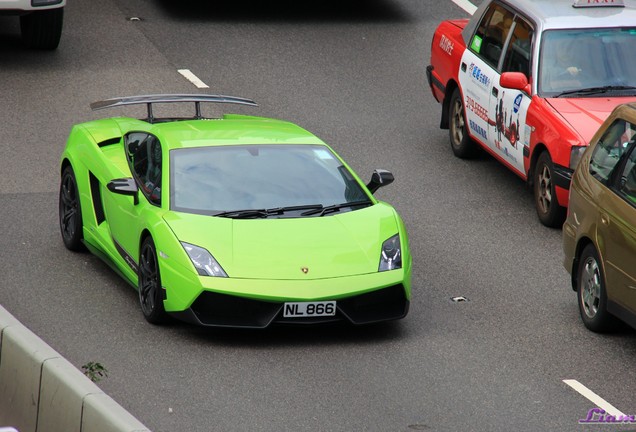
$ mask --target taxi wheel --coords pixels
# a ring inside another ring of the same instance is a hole
[[[559,205],[556,197],[554,168],[550,156],[545,150],[538,158],[534,173],[533,185],[536,210],[541,223],[549,227],[561,227],[565,221],[566,209]]]
[[[580,315],[584,324],[589,330],[600,333],[609,331],[613,329],[618,320],[607,311],[607,296],[604,276],[598,256],[598,254],[593,244],[588,244],[583,250],[580,257],[577,272],[577,295]]]
[[[163,299],[160,274],[156,251],[152,237],[148,236],[144,240],[141,247],[138,272],[138,282],[139,298],[141,309],[146,320],[153,324],[162,324],[166,322],[168,317],[163,306]]]
[[[462,99],[458,87],[452,92],[449,108],[449,131],[451,148],[455,156],[462,158],[471,158],[476,156],[477,148],[476,143],[469,137],[466,126],[465,116],[465,112]]]
[[[73,251],[84,251],[84,246],[82,242],[83,236],[83,227],[80,200],[76,178],[72,167],[69,165],[64,170],[61,179],[59,194],[59,223],[63,242],[66,248]]]

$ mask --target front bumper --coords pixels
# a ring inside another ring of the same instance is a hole
[[[254,328],[265,328],[273,324],[314,324],[338,321],[348,321],[357,325],[400,319],[407,315],[410,303],[405,294],[404,286],[401,284],[345,298],[337,301],[336,315],[328,317],[296,318],[287,318],[283,316],[283,310],[284,302],[272,302],[229,295],[206,291],[200,295],[190,308],[180,312],[173,312],[173,316],[183,321],[202,326]]]
[[[207,277],[195,275],[181,268],[167,266],[165,262],[162,268],[162,285],[167,293],[163,304],[167,312],[182,320],[204,326],[263,328],[273,323],[313,323],[342,320],[357,324],[363,324],[403,318],[408,312],[411,293],[410,284],[411,274],[410,265],[402,269],[351,276],[320,279],[273,280]],[[328,317],[283,319],[282,311],[285,302],[337,301],[336,316]]]
[[[11,15],[34,11],[38,10],[51,9],[63,7],[66,5],[66,0],[37,1],[29,0],[0,0],[0,15]]]
[[[575,281],[576,277],[576,268],[578,267],[578,263],[576,257],[577,231],[577,224],[573,221],[575,221],[574,217],[569,215],[562,228],[562,232],[563,266],[570,275],[573,290],[576,291],[576,285]]]
[[[556,197],[557,201],[560,206],[567,207],[569,204],[569,191],[572,178],[574,171],[568,167],[563,166],[554,164],[554,178]]]
[[[574,171],[567,167],[555,164],[554,165],[555,185],[569,191],[572,178]]]
[[[434,66],[430,65],[426,67],[426,73],[427,81],[433,95],[437,102],[441,101],[446,91],[445,85],[439,80],[434,72]]]

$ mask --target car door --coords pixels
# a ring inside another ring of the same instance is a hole
[[[609,157],[618,160],[616,167],[610,178],[610,187],[606,194],[601,195],[599,202],[598,239],[603,257],[609,297],[632,312],[636,313],[636,238],[636,125],[620,120],[612,126],[619,131],[613,135],[619,137],[612,143],[604,142],[605,148],[611,149]],[[596,157],[601,157],[594,152]]]
[[[136,197],[109,191],[106,195],[104,202],[106,219],[109,224],[112,238],[119,253],[128,266],[136,273],[139,254],[139,242],[141,233],[145,226],[146,215],[147,211],[157,211],[161,206],[162,162],[162,154],[161,143],[154,135],[144,132],[132,132],[124,136],[124,146],[127,153],[127,158],[133,177],[134,183],[138,189]]]
[[[504,47],[515,15],[496,1],[489,5],[470,40],[469,45],[462,55],[458,77],[463,94],[466,117],[470,134],[486,146],[493,147],[492,140],[491,125],[494,121],[494,114],[489,111],[491,95],[494,83],[498,81],[498,70]]]
[[[500,83],[501,74],[497,73],[490,95],[489,110],[495,121],[489,123],[489,145],[493,151],[509,164],[512,169],[518,172],[521,176],[525,177],[524,154],[529,156],[529,129],[526,123],[526,118],[531,99],[530,95],[523,91],[516,89],[502,87]],[[534,31],[531,23],[517,14],[512,21],[509,31],[509,37],[504,47],[505,53],[501,61],[500,69],[501,73],[512,72],[523,73],[529,80],[531,71],[531,56]]]

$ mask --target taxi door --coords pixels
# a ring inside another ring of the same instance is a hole
[[[458,76],[463,94],[467,125],[470,134],[486,146],[490,147],[493,139],[491,132],[491,124],[494,120],[494,116],[489,112],[490,101],[494,83],[498,81],[498,74],[497,70],[514,15],[498,3],[493,2],[486,10],[462,57]]]
[[[466,126],[471,136],[487,147],[491,139],[489,135],[490,123],[488,110],[493,83],[499,80],[497,76],[497,68],[506,36],[498,24],[503,23],[503,8],[493,3],[486,11],[478,27],[462,57],[459,68],[458,77],[464,100],[464,111],[466,115]]]
[[[526,123],[526,118],[531,99],[530,95],[517,89],[505,88],[500,85],[500,76],[498,73],[495,83],[492,88],[489,109],[493,120],[489,124],[489,146],[505,163],[524,178],[526,174],[524,166],[524,149],[527,156],[529,153],[529,141],[530,135],[529,128]],[[529,78],[531,69],[531,53],[533,30],[530,24],[520,17],[516,16],[508,29],[509,38],[505,47],[505,53],[502,57],[500,69],[502,73],[509,72],[520,72]]]

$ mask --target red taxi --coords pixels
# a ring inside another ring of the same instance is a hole
[[[536,210],[540,220],[545,226],[560,227],[565,219],[569,187],[573,171],[593,134],[617,104],[636,100],[636,0],[486,0],[477,9],[471,18],[443,21],[436,30],[432,41],[430,65],[426,68],[428,83],[436,100],[442,104],[440,128],[449,129],[451,147],[456,157],[467,158],[474,156],[478,148],[483,148],[527,182],[533,188]]]

